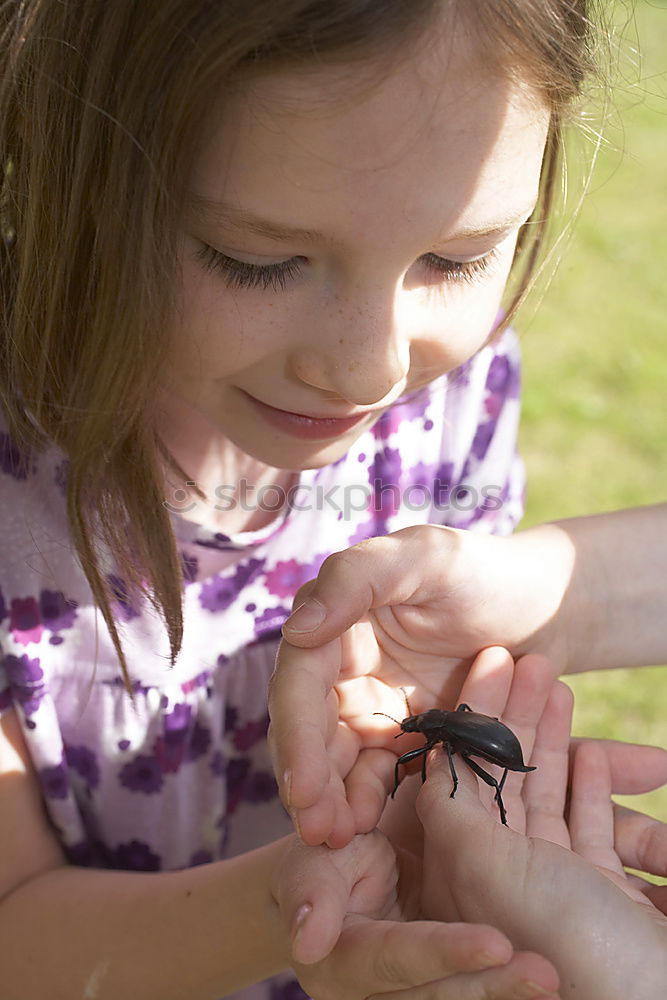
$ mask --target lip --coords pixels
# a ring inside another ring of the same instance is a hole
[[[345,418],[297,413],[283,410],[271,406],[244,392],[246,397],[260,415],[274,428],[298,438],[306,440],[324,440],[336,438],[344,434],[376,411],[370,410],[364,411]]]

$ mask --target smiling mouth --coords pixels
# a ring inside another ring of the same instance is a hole
[[[303,414],[279,409],[269,405],[244,392],[245,396],[257,412],[274,428],[303,439],[318,440],[324,440],[339,437],[370,416],[379,416],[380,410],[367,410],[348,417],[341,418],[329,416]]]

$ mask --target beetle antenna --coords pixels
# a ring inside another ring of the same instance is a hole
[[[405,700],[407,709],[410,716],[413,714],[410,705],[407,692],[405,688],[401,687],[400,689],[403,693]]]
[[[380,715],[388,718],[395,723],[395,724],[400,726],[401,724],[400,722],[391,716],[385,713],[381,712],[375,712],[372,714],[376,715]]]

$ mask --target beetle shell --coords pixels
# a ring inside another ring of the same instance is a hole
[[[444,736],[454,753],[464,750],[468,753],[513,771],[533,770],[524,764],[520,743],[514,733],[499,720],[476,712],[445,711],[431,709],[423,713],[406,718],[401,723],[401,729],[405,732],[421,732],[428,742],[441,742]]]

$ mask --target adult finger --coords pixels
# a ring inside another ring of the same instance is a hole
[[[339,992],[346,997],[363,997],[424,985],[460,973],[476,972],[485,968],[505,966],[512,958],[512,947],[508,939],[496,929],[487,925],[468,923],[446,923],[422,920],[405,922],[373,920],[353,917],[348,921],[332,956],[338,970],[345,970],[350,987]]]
[[[375,994],[368,1000],[532,1000],[536,998],[543,1000],[559,1000],[559,979],[557,971],[548,960],[534,953],[523,952],[515,954],[506,965],[471,973],[463,973],[410,989]]]
[[[660,747],[626,743],[613,740],[595,740],[605,749],[610,765],[613,794],[641,794],[655,789],[667,783],[667,750]],[[571,742],[571,755],[576,754],[577,747],[583,743],[591,743],[591,739],[573,738]]]
[[[613,804],[611,798],[611,777],[608,759],[603,749],[594,742],[580,745],[575,754],[572,774],[570,804],[568,819],[572,850],[595,866],[608,870],[624,878],[623,867],[614,848]]]
[[[614,831],[615,847],[623,865],[651,874],[667,878],[667,824],[626,807],[614,804]]]
[[[574,699],[570,688],[562,682],[556,682],[552,687],[538,726],[530,762],[537,770],[526,775],[522,793],[526,817],[526,834],[556,843],[569,850],[570,838],[564,816],[565,812],[568,780],[568,756]]]

